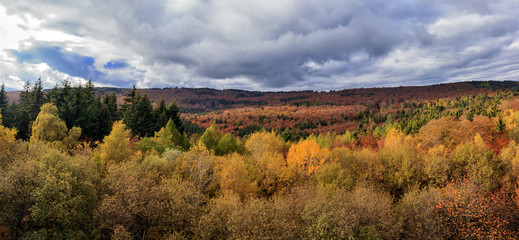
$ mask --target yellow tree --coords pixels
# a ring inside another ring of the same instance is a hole
[[[111,133],[103,139],[103,143],[99,146],[99,156],[101,161],[105,164],[111,162],[119,163],[129,159],[132,153],[130,145],[130,130],[126,129],[126,126],[120,121],[116,121],[113,125]]]
[[[38,115],[36,119],[32,125],[32,134],[30,138],[30,142],[43,142],[48,143],[62,149],[72,147],[77,144],[77,141],[81,134],[81,129],[77,127],[74,127],[68,131],[65,122],[59,118],[58,111],[57,107],[51,103],[47,103],[42,106]]]
[[[407,190],[409,187],[421,184],[423,176],[423,162],[421,157],[417,153],[414,147],[406,139],[403,133],[397,130],[392,129],[385,138],[384,147],[380,152],[381,161],[384,166],[384,182],[392,193],[397,194]]]
[[[294,171],[299,177],[310,176],[322,166],[326,162],[330,155],[330,151],[326,148],[321,148],[316,141],[308,139],[291,146],[288,153],[287,157],[287,161],[288,167]]]
[[[252,181],[246,165],[245,160],[243,156],[235,153],[224,157],[219,157],[224,161],[220,161],[218,175],[219,173],[218,179],[219,185],[221,189],[224,193],[234,193],[238,195],[241,199],[245,199],[253,195],[254,192],[256,192],[256,184]]]
[[[14,129],[7,128],[2,125],[2,116],[0,113],[0,169],[2,168],[6,159],[9,159],[10,153],[10,146],[12,146],[15,141],[15,136],[17,131]]]
[[[269,152],[275,152],[279,153],[284,149],[285,144],[281,138],[272,132],[257,132],[252,134],[245,144],[246,149],[251,152],[252,156],[260,159],[263,158],[263,155]]]
[[[473,140],[474,141],[459,145],[454,153],[452,160],[452,178],[456,179],[457,178],[463,179],[464,178],[473,178],[476,185],[486,190],[495,190],[500,186],[500,182],[503,176],[505,176],[510,169],[505,169],[506,163],[497,157],[492,150],[487,147],[482,137],[477,133]]]
[[[2,141],[2,143],[11,143],[15,141],[15,135],[17,131],[14,129],[7,128],[2,125],[2,116],[0,113],[0,141]]]
[[[176,167],[175,171],[181,178],[181,179],[192,183],[198,191],[202,192],[205,196],[210,196],[214,195],[216,188],[216,182],[214,176],[214,164],[215,158],[212,152],[203,146],[194,146],[188,151],[184,154],[176,159]]]
[[[282,152],[285,146],[284,141],[274,133],[270,132],[258,132],[251,135],[249,139],[246,141],[245,146],[250,155],[251,166],[255,175],[257,185],[260,197],[261,196],[267,197],[279,192],[286,190],[289,186],[292,179],[292,172],[287,167],[286,161],[283,157]]]

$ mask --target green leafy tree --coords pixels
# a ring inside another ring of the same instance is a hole
[[[224,155],[237,152],[240,152],[241,145],[239,139],[235,138],[232,134],[228,133],[227,133],[219,140],[217,145],[215,149],[215,154],[218,155]]]
[[[172,120],[170,119],[165,127],[161,128],[161,130],[155,133],[155,137],[146,137],[141,139],[136,145],[138,149],[145,152],[153,149],[160,153],[164,153],[168,149],[180,149],[187,150],[190,148],[190,144],[187,138],[187,136],[180,134]]]
[[[170,119],[165,126],[163,134],[156,136],[160,139],[159,140],[172,142],[174,145],[179,147],[185,150],[188,150],[190,146],[189,141],[188,141],[186,136],[179,132],[177,127],[173,120],[171,119]]]
[[[206,148],[214,151],[216,149],[221,138],[221,134],[214,123],[212,123],[210,127],[206,129],[206,130],[202,136],[200,137],[199,142],[205,146]]]

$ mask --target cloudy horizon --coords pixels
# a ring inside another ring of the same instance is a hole
[[[22,89],[24,82],[41,78],[47,89],[64,80],[77,84],[91,79],[96,86],[152,88],[157,87],[206,87],[220,89],[239,89],[269,91],[302,90],[329,90],[349,88],[424,85],[462,81],[483,80],[519,80],[519,20],[516,13],[519,8],[519,2],[511,0],[496,1],[470,0],[459,1],[381,0],[314,0],[250,1],[228,0],[110,1],[92,0],[64,1],[0,0],[0,80],[8,89]]]

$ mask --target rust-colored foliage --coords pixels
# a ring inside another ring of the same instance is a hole
[[[513,201],[515,194],[511,189],[504,187],[492,192],[485,192],[480,189],[470,180],[465,179],[460,181],[447,184],[442,190],[436,201],[434,208],[442,218],[443,222],[443,227],[450,231],[449,234],[451,239],[511,239],[516,237],[517,231],[516,226],[517,222],[516,217],[518,213],[517,208]]]

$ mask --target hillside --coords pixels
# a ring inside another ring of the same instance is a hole
[[[281,92],[264,92],[237,90],[194,89],[179,88],[165,89],[142,89],[141,91],[147,94],[152,102],[158,102],[161,98],[168,102],[175,101],[180,108],[184,119],[206,128],[214,123],[222,132],[230,132],[241,137],[262,129],[273,130],[286,133],[286,140],[299,138],[316,133],[340,133],[350,130],[362,131],[367,126],[373,128],[382,124],[388,120],[402,118],[408,103],[421,103],[427,101],[436,101],[440,99],[459,99],[470,96],[493,95],[498,91],[505,92],[516,92],[518,88],[518,82],[490,82],[463,82],[428,86],[352,89],[325,92],[307,91]],[[96,89],[101,96],[116,91],[120,102],[124,97],[124,90],[118,89]],[[412,131],[418,131],[419,126],[414,126]],[[423,121],[420,126],[427,122]]]
[[[516,93],[519,87],[518,83],[509,81],[503,82],[490,81],[486,82],[464,82],[424,86],[349,89],[325,92],[309,91],[275,92],[267,92],[236,90],[220,90],[204,88],[199,89],[181,88],[147,89],[139,89],[149,97],[153,105],[163,99],[167,102],[175,102],[179,106],[183,118],[207,129],[213,122],[222,132],[230,132],[241,137],[261,129],[274,130],[281,132],[288,131],[287,139],[297,139],[313,133],[339,133],[349,130],[361,129],[368,125],[375,127],[391,119],[400,118],[406,108],[406,104],[445,99],[459,99],[470,96],[493,95],[498,91]],[[96,95],[103,97],[114,92],[117,96],[117,101],[122,104],[126,92],[130,89],[112,88],[95,88]],[[10,100],[17,100],[19,92],[8,92]]]
[[[363,105],[386,101],[387,102],[401,103],[405,101],[414,100],[428,100],[452,97],[458,97],[483,94],[490,94],[498,90],[506,90],[512,87],[517,87],[517,82],[462,82],[455,83],[426,86],[392,87],[388,88],[372,88],[350,89],[326,92],[308,91],[276,92],[267,92],[251,91],[228,89],[230,90],[220,90],[205,88],[194,89],[186,88],[142,89],[140,90],[146,93],[152,102],[156,102],[163,98],[166,102],[175,101],[184,113],[200,113],[233,108],[256,106],[301,105]],[[97,88],[97,91],[101,96],[115,91],[121,100],[126,89],[102,88]]]

